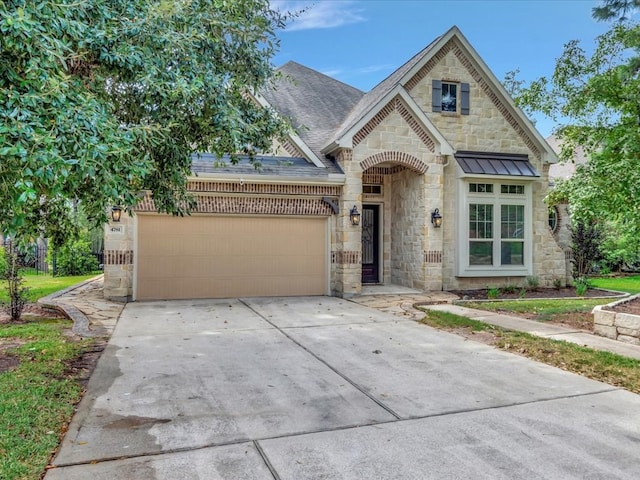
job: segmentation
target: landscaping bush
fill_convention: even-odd
[[[579,223],[572,228],[571,237],[572,235],[572,250],[573,256],[572,260],[573,266],[573,277],[576,279],[583,277],[591,273],[595,265],[603,259],[601,248],[603,240],[603,235],[602,231],[597,224],[591,224]]]
[[[7,291],[9,299],[8,303],[3,305],[4,309],[8,314],[12,322],[18,322],[21,318],[22,312],[27,302],[28,288],[23,285],[24,281],[22,269],[24,269],[19,255],[16,251],[6,252],[3,248],[5,263],[4,269],[0,278],[6,282]]]
[[[59,248],[56,254],[56,270],[55,275],[60,276],[81,275],[93,272],[99,270],[98,260],[92,252],[90,242],[85,239],[80,239],[68,243]]]
[[[7,264],[6,251],[5,247],[0,246],[0,277],[1,279],[4,275],[6,270]]]

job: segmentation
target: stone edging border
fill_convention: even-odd
[[[96,276],[41,298],[35,302],[41,307],[54,310],[62,314],[73,322],[72,332],[77,335],[84,338],[93,337],[97,336],[88,328],[90,323],[88,319],[78,308],[73,305],[57,300],[57,298],[100,278],[104,274],[100,274]]]
[[[607,308],[613,308],[636,299],[640,297],[640,294],[635,294],[604,305],[595,306],[592,312],[594,316],[594,332],[604,337],[620,341],[634,345],[640,345],[640,338],[638,335],[638,329],[640,326],[640,316],[638,315],[610,310]]]

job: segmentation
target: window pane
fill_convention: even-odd
[[[501,193],[506,194],[511,194],[524,195],[524,185],[512,185],[502,184],[501,187]]]
[[[442,112],[456,112],[457,100],[457,85],[455,84],[442,83]]]
[[[492,193],[493,191],[493,184],[488,184],[470,183],[469,186],[469,191],[472,193]]]
[[[470,204],[469,233],[469,238],[493,238],[492,228],[493,218],[493,205],[489,204]]]
[[[524,243],[522,242],[501,242],[501,265],[523,265],[524,263],[523,249]]]
[[[469,241],[469,261],[470,265],[493,265],[493,242],[489,241]]]
[[[549,226],[552,232],[555,233],[557,229],[558,225],[558,212],[557,207],[553,206],[549,208],[549,216],[548,218]]]
[[[524,205],[501,205],[501,237],[504,239],[520,239],[524,238]]]

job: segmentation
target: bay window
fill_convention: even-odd
[[[530,275],[531,265],[531,230],[532,226],[531,189],[530,184],[512,182],[503,180],[492,182],[485,181],[461,180],[462,190],[461,200],[464,205],[464,215],[459,224],[462,235],[458,239],[461,254],[458,258],[458,276],[523,276]]]

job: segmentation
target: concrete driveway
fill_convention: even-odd
[[[88,389],[46,480],[159,479],[484,479],[543,478],[552,479],[640,479],[640,396],[442,332],[337,298],[308,297],[135,303],[127,305],[90,382]]]

